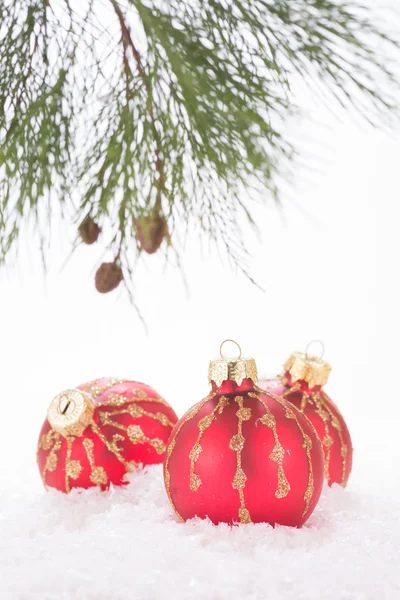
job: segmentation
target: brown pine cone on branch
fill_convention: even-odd
[[[166,219],[163,215],[157,214],[153,214],[142,217],[136,221],[136,230],[135,235],[141,249],[142,250],[149,254],[155,253],[161,245],[163,240],[168,234],[168,227]]]
[[[110,263],[102,263],[96,273],[95,278],[95,285],[98,292],[103,293],[107,293],[117,288],[120,283],[123,279],[123,273],[121,267],[115,262]]]
[[[82,222],[79,227],[79,233],[81,238],[84,243],[90,245],[96,242],[102,230],[99,226],[93,219],[89,214]]]

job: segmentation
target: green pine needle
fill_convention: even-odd
[[[128,283],[136,260],[140,253],[134,230],[137,220],[154,213],[163,213],[169,222],[168,248],[180,254],[175,235],[176,224],[184,222],[189,230],[205,234],[225,249],[236,265],[246,273],[246,253],[239,227],[241,213],[251,220],[251,209],[243,199],[251,195],[254,186],[278,199],[279,166],[293,157],[293,149],[282,134],[285,119],[296,110],[289,85],[296,72],[312,85],[323,83],[327,92],[345,107],[351,106],[373,123],[395,111],[394,103],[385,91],[397,83],[381,52],[382,43],[399,47],[374,21],[368,9],[348,0],[175,0],[171,1],[113,0],[3,0],[0,10],[0,263],[17,251],[22,227],[34,223],[44,247],[48,242],[53,207],[61,205],[67,218],[79,223],[89,214],[109,233],[104,243],[122,264]]]

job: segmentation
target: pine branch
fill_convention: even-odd
[[[397,82],[386,61],[385,47],[397,51],[399,46],[366,8],[349,0],[129,0],[80,1],[66,0],[4,0],[0,8],[0,262],[10,259],[18,248],[21,231],[32,223],[45,247],[48,243],[53,206],[61,206],[66,219],[85,224],[95,222],[104,228],[102,241],[115,263],[122,266],[126,285],[131,286],[133,270],[143,251],[153,252],[165,238],[174,256],[182,250],[176,234],[178,224],[186,224],[186,230],[212,240],[229,255],[237,268],[248,275],[248,257],[241,236],[240,223],[243,217],[250,221],[254,186],[280,203],[278,184],[282,166],[289,162],[295,152],[283,134],[283,123],[296,109],[290,86],[294,74],[299,74],[312,86],[321,86],[335,101],[377,125],[397,112],[389,91],[397,89]]]
[[[110,0],[111,3],[116,13],[121,27],[123,50],[124,69],[127,80],[127,102],[129,102],[130,96],[129,91],[130,85],[133,79],[133,75],[131,70],[127,53],[128,46],[131,50],[140,76],[146,89],[147,97],[147,105],[149,117],[150,117],[152,130],[155,142],[156,168],[158,175],[158,190],[156,202],[154,207],[157,212],[161,212],[161,202],[165,179],[163,171],[163,162],[161,158],[160,137],[156,125],[153,106],[152,93],[150,80],[146,73],[141,61],[140,55],[134,43],[128,26],[124,18],[121,8],[116,0]]]

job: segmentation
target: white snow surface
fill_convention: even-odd
[[[0,469],[0,599],[81,600],[154,600],[171,598],[186,600],[224,600],[240,598],[248,600],[294,599],[299,600],[393,600],[400,597],[400,508],[398,498],[398,476],[394,466],[399,453],[388,454],[387,422],[375,428],[376,435],[367,441],[365,422],[360,428],[364,434],[350,484],[346,491],[337,486],[324,489],[318,508],[303,528],[272,527],[264,524],[229,527],[195,519],[185,524],[176,522],[165,493],[161,466],[149,467],[130,475],[130,485],[104,492],[94,489],[84,492],[74,491],[68,496],[55,491],[45,492],[32,462],[25,471],[13,468],[4,455]]]

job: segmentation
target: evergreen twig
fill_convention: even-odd
[[[23,225],[34,223],[44,246],[48,241],[52,211],[60,204],[67,218],[80,222],[90,214],[109,236],[104,242],[122,265],[128,281],[140,252],[134,232],[137,221],[153,213],[165,215],[168,222],[168,242],[176,254],[175,223],[184,221],[190,230],[205,233],[228,253],[234,264],[247,274],[246,250],[240,236],[240,214],[251,220],[251,208],[245,199],[256,186],[278,200],[279,165],[293,156],[293,149],[283,134],[284,120],[296,109],[289,84],[297,72],[312,86],[324,82],[326,91],[343,106],[351,107],[375,124],[395,110],[387,85],[396,83],[381,46],[399,47],[361,4],[345,0],[105,0],[2,0],[0,14],[0,263],[16,251]]]

